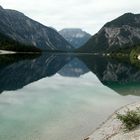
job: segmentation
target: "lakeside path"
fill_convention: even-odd
[[[15,54],[17,52],[10,51],[0,50],[0,55],[7,54]]]
[[[124,132],[122,126],[121,122],[117,119],[116,118],[116,113],[118,113],[122,114],[129,109],[131,110],[135,110],[138,107],[140,107],[140,102],[135,102],[137,103],[133,103],[122,107],[117,110],[104,122],[88,137],[87,137],[83,140],[140,140],[140,127],[139,127],[136,129],[132,131],[128,132]]]

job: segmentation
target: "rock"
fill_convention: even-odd
[[[95,130],[91,136],[89,136],[89,140],[139,140],[140,138],[140,127],[139,127],[135,130],[128,132],[124,132],[121,122],[117,119],[116,118],[116,113],[121,113],[121,114],[128,110],[128,109],[133,110],[134,110],[138,107],[140,107],[140,102],[138,102],[136,103],[130,104],[123,107],[114,112],[105,122],[103,122],[99,128]]]
[[[86,32],[81,29],[75,28],[67,28],[65,29],[61,29],[63,30],[59,31],[60,35],[62,35],[74,48],[78,48],[82,46],[90,39],[91,35],[90,34]]]
[[[100,52],[117,51],[117,50],[131,47],[136,44],[140,44],[140,14],[137,14],[127,13],[125,14],[110,22],[109,22],[102,27],[100,31],[96,34],[83,46],[79,49],[79,51],[84,52]]]

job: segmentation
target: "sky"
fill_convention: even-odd
[[[93,35],[93,34],[97,33],[104,24],[118,17],[123,14],[128,12],[135,13],[135,14],[140,13],[140,0],[0,0],[0,4],[3,8],[8,9],[13,9],[22,12],[29,17],[47,26],[50,26],[58,30],[58,31],[64,28],[80,28],[84,30]]]

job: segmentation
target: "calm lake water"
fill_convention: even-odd
[[[56,54],[43,54],[40,56],[26,56],[10,55],[0,56],[0,122],[0,140],[81,140],[88,135],[112,113],[118,108],[124,105],[135,102],[140,100],[140,69],[138,66],[130,64],[130,62],[121,62],[97,56],[89,55]]]

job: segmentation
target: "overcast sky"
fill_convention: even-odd
[[[86,31],[92,34],[96,33],[105,23],[127,12],[138,13],[140,13],[140,0],[0,0],[0,5],[5,8],[11,9],[15,9],[22,12],[26,15],[33,19],[34,19],[44,24],[44,25],[51,26],[59,30],[63,28],[73,28],[73,27],[77,28],[81,28]]]

